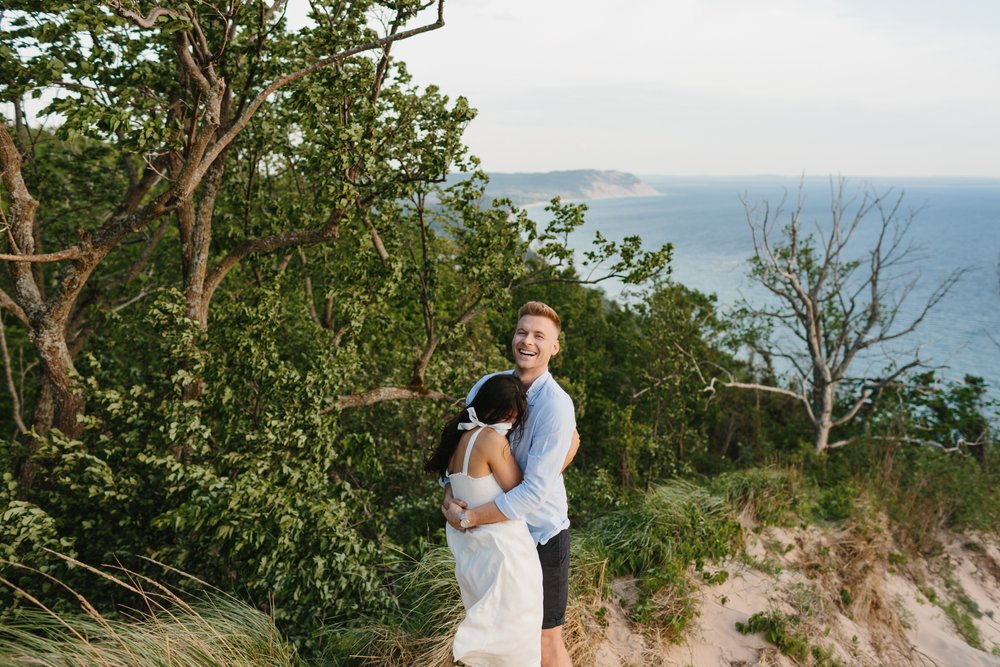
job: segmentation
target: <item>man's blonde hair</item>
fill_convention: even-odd
[[[561,321],[559,316],[554,309],[544,303],[536,301],[529,301],[522,306],[518,312],[518,320],[527,315],[544,317],[552,321],[556,325],[557,332],[561,332]]]

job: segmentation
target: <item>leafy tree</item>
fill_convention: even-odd
[[[228,273],[251,254],[333,240],[341,224],[363,221],[381,196],[396,197],[397,191],[383,192],[384,181],[371,177],[367,165],[408,161],[396,152],[372,153],[383,146],[379,128],[390,134],[397,118],[378,99],[389,69],[391,43],[443,26],[442,4],[435,22],[408,30],[401,29],[423,6],[417,3],[315,3],[316,26],[293,34],[284,31],[283,4],[167,3],[146,9],[116,1],[90,7],[50,2],[42,12],[31,3],[13,7],[2,16],[16,75],[0,91],[2,99],[15,103],[15,133],[0,122],[0,160],[7,197],[8,252],[2,256],[10,275],[11,296],[5,292],[1,303],[26,326],[40,363],[41,380],[34,404],[33,428],[43,436],[53,425],[69,436],[78,435],[84,406],[73,358],[88,330],[71,327],[82,309],[105,300],[80,298],[106,259],[127,241],[151,230],[131,267],[112,279],[126,284],[140,272],[162,238],[166,217],[176,225],[180,241],[181,279],[189,316],[204,327],[213,293]],[[324,89],[339,121],[337,186],[322,224],[291,219],[278,230],[246,234],[229,247],[215,248],[215,208],[229,161],[245,131],[264,118],[267,100],[322,84],[313,75],[320,72],[343,79],[337,96]],[[53,252],[42,252],[42,245],[57,244],[37,216],[52,204],[33,195],[23,169],[29,136],[20,99],[48,90],[57,94],[49,109],[65,116],[60,131],[65,138],[84,136],[115,146],[127,187],[105,203],[105,214],[95,218],[76,216],[71,222],[78,237]],[[367,14],[381,7],[392,16],[386,35],[378,36],[368,25]],[[287,145],[300,133],[293,125],[270,133]],[[37,267],[46,261],[64,263],[57,279]],[[256,146],[262,159],[274,161],[280,154],[274,145]],[[468,108],[459,103],[455,115],[468,120]],[[438,170],[414,178],[444,177]],[[197,395],[197,379],[185,391]],[[360,55],[375,50],[375,59]],[[22,481],[30,487],[30,473]]]

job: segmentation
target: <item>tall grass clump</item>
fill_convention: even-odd
[[[593,521],[581,538],[593,560],[600,556],[606,564],[606,576],[636,579],[638,586],[638,597],[628,610],[633,619],[674,636],[679,636],[697,612],[689,570],[700,570],[708,580],[713,576],[704,571],[705,561],[721,559],[733,554],[743,545],[743,534],[732,509],[725,499],[687,481],[673,480],[649,490],[631,507],[608,514]]]
[[[447,546],[434,546],[393,581],[397,610],[384,619],[370,619],[348,626],[331,627],[326,631],[317,664],[400,667],[414,665],[441,667],[453,665],[451,647],[456,626],[465,615],[454,571],[454,559]]]
[[[118,609],[107,612],[98,611],[84,596],[53,580],[80,604],[81,612],[73,614],[57,613],[26,591],[0,577],[0,583],[10,586],[35,606],[20,609],[0,625],[0,665],[29,665],[41,667],[77,667],[83,665],[102,667],[260,667],[290,667],[299,663],[296,652],[283,638],[268,615],[231,596],[215,591],[192,601],[153,579],[121,567],[97,569],[67,558],[73,564],[117,585],[124,594]]]
[[[752,468],[744,470],[724,473],[715,478],[712,482],[711,488],[733,506],[737,512],[753,521],[767,525],[786,525],[802,513],[806,497],[805,488],[801,472],[795,468]]]
[[[1000,532],[1000,454],[993,445],[980,452],[944,451],[940,448],[886,439],[863,444],[869,449],[854,453],[857,458],[864,452],[866,461],[874,462],[864,466],[853,460],[855,485],[864,489],[886,510],[895,534],[905,543],[921,552],[933,552],[939,548],[939,531],[946,529],[961,531],[976,530],[992,533]]]
[[[742,531],[726,499],[687,481],[673,480],[651,488],[633,507],[613,512],[592,522],[588,530],[608,562],[612,574],[618,576],[641,576],[650,572],[668,576],[680,574],[692,565],[700,567],[705,560],[722,558],[735,552],[742,544]]]

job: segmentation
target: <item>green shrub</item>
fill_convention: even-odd
[[[723,473],[711,481],[711,488],[732,504],[741,512],[747,512],[757,521],[766,525],[785,525],[794,519],[803,500],[803,488],[800,475],[793,468],[751,468],[746,470]]]
[[[612,513],[593,521],[588,529],[607,556],[612,575],[644,575],[652,573],[670,576],[679,574],[692,565],[700,568],[707,559],[718,559],[734,553],[742,543],[742,531],[727,503],[720,497],[689,482],[675,480],[652,488],[633,507]]]
[[[814,515],[819,519],[830,521],[841,521],[852,517],[855,513],[856,504],[859,492],[855,484],[850,481],[842,481],[818,490],[818,497],[814,506]]]
[[[985,650],[980,633],[973,620],[972,616],[966,611],[961,608],[956,602],[953,601],[941,607],[945,614],[951,621],[956,630],[966,643],[973,647],[981,650]]]
[[[785,655],[800,663],[804,663],[811,658],[813,664],[819,667],[839,667],[843,664],[834,657],[831,650],[817,645],[810,644],[807,632],[802,626],[799,616],[788,615],[773,609],[767,612],[759,612],[750,616],[746,622],[736,622],[736,629],[743,634],[761,633],[767,641],[773,644]]]

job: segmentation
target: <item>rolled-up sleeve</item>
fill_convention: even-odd
[[[533,427],[527,463],[523,471],[523,481],[508,492],[497,497],[495,502],[499,510],[509,519],[519,520],[541,507],[562,475],[562,467],[570,448],[573,434],[576,427],[574,409],[571,399],[564,395],[555,398],[544,407]]]

